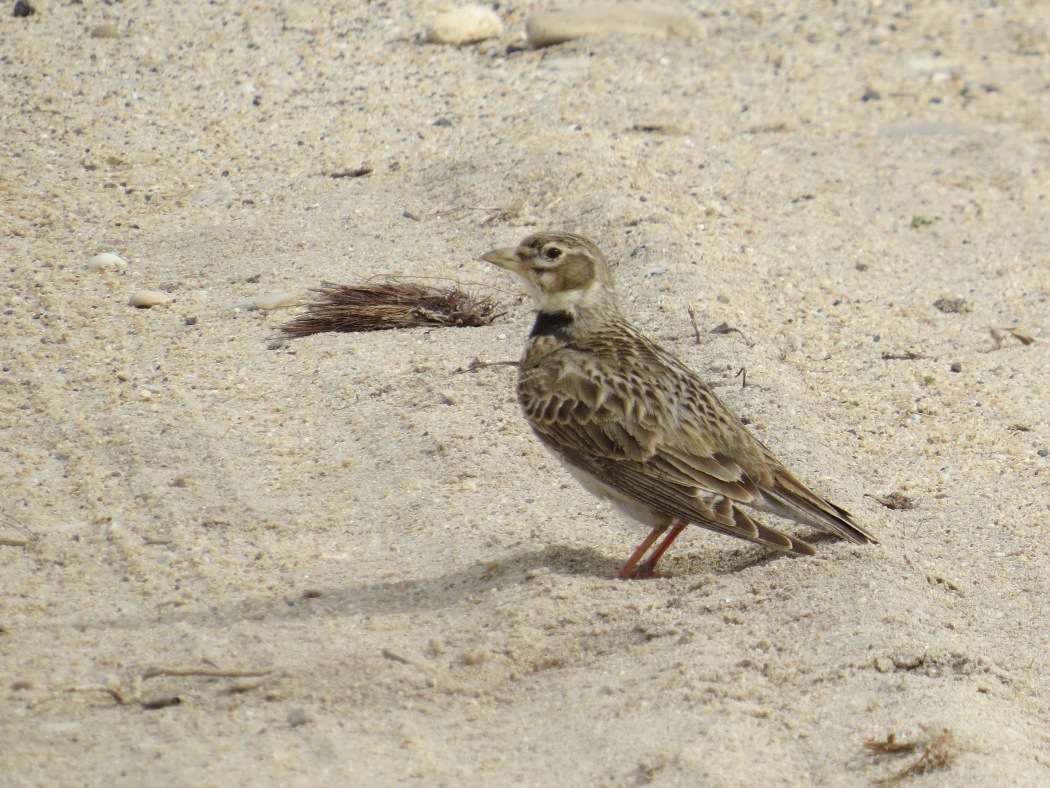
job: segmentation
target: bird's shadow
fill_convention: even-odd
[[[615,577],[620,563],[595,550],[560,546],[549,546],[539,550],[524,549],[487,561],[480,561],[467,567],[429,577],[334,587],[313,586],[278,599],[271,596],[248,597],[231,606],[225,613],[232,619],[305,619],[319,616],[326,617],[389,615],[450,608],[469,598],[478,597],[491,591],[528,583],[546,574],[596,579],[610,583],[623,583]],[[696,552],[683,551],[669,563],[670,576],[681,578],[697,575],[729,575],[790,557],[785,554],[746,544],[742,549]],[[637,580],[630,583],[649,583],[653,580]]]

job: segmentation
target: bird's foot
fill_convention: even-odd
[[[637,580],[660,579],[671,578],[670,574],[657,571],[652,566],[640,565],[628,574],[618,573],[619,580]]]

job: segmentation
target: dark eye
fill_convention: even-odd
[[[562,250],[554,246],[550,246],[544,250],[543,255],[549,260],[555,260],[562,255]]]

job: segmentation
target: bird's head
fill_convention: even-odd
[[[541,232],[527,237],[518,246],[495,249],[482,255],[481,259],[518,275],[525,283],[535,302],[537,311],[544,313],[566,313],[574,317],[594,311],[618,311],[612,273],[603,253],[592,243],[582,236],[563,232]]]

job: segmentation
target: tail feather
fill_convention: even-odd
[[[811,545],[804,541],[780,532],[751,517],[740,508],[732,505],[732,518],[736,525],[737,531],[733,534],[762,545],[798,556],[815,554],[815,550]]]
[[[875,538],[856,523],[849,512],[814,492],[786,470],[781,470],[777,475],[771,488],[766,490],[764,500],[758,507],[773,514],[827,531],[857,544],[878,543]]]

